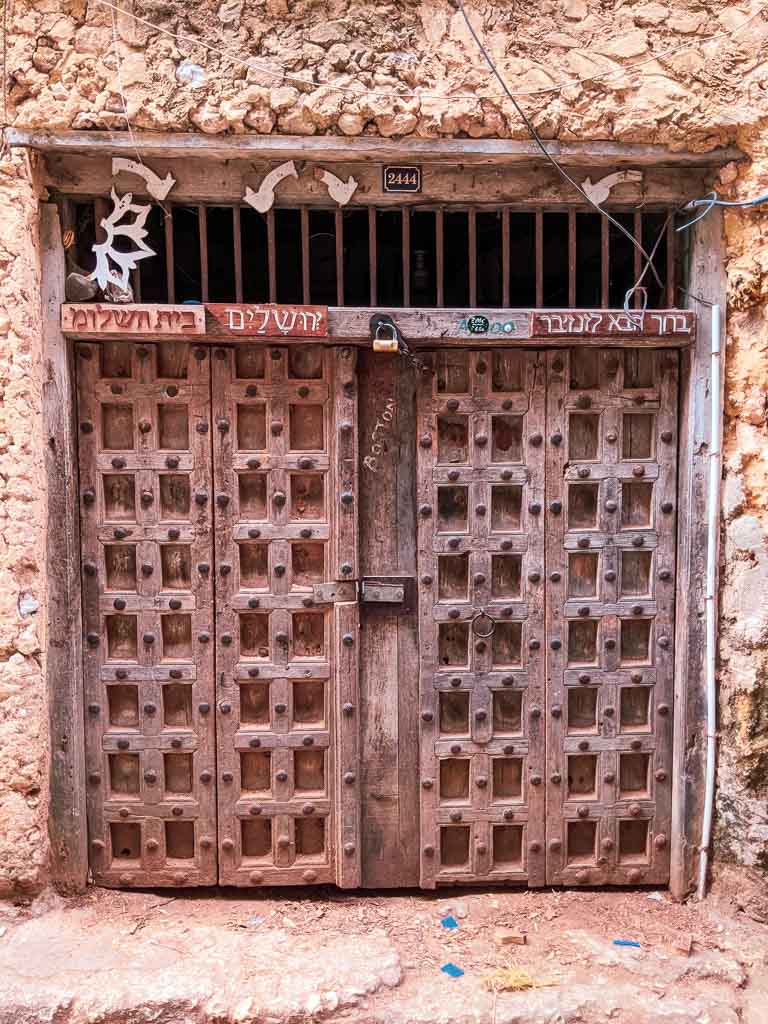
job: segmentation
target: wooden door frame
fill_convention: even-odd
[[[40,204],[39,237],[42,277],[42,411],[46,477],[45,492],[46,513],[62,541],[48,546],[46,562],[47,588],[47,638],[45,662],[51,748],[49,822],[51,846],[51,880],[61,892],[83,892],[88,878],[83,711],[82,630],[77,445],[72,344],[59,325],[66,270],[58,207],[51,201]],[[691,889],[703,803],[704,742],[704,614],[703,569],[707,554],[706,489],[708,466],[710,359],[710,318],[701,315],[693,344],[681,349],[680,441],[678,451],[678,503],[679,507],[675,631],[675,686],[671,866],[670,889],[674,898],[683,899]],[[715,209],[689,232],[689,307],[701,311],[694,294],[725,307],[727,293],[721,213]],[[633,347],[632,335],[607,342],[618,347]]]

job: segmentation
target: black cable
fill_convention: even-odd
[[[492,72],[525,124],[531,136],[545,157],[565,180],[593,207],[632,242],[633,246],[644,256],[659,286],[663,289],[664,285],[655,268],[649,255],[633,235],[618,221],[593,200],[583,188],[574,180],[548,151],[532,123],[517,101],[499,72],[486,48],[473,27],[464,7],[463,0],[455,0],[471,34]]]

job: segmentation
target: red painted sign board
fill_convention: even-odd
[[[241,304],[207,303],[205,307],[208,315],[219,327],[224,334],[234,336],[250,336],[268,338],[290,337],[297,338],[328,337],[328,308],[324,306],[270,304]]]

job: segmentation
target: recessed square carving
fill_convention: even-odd
[[[492,599],[520,599],[521,592],[522,555],[517,554],[492,555],[491,589]]]
[[[105,619],[107,636],[107,650],[109,659],[133,661],[137,660],[137,615],[107,615]]]
[[[160,449],[173,450],[189,450],[189,426],[188,407],[184,405],[172,405],[160,404],[158,408],[158,445]]]
[[[439,726],[441,734],[450,735],[469,735],[469,692],[443,691],[439,695]]]
[[[236,377],[240,379],[264,379],[265,373],[265,350],[263,346],[241,345],[235,345],[235,367]]]
[[[160,516],[162,520],[169,521],[188,520],[191,506],[190,479],[187,474],[161,474],[159,478],[160,494]]]
[[[582,553],[578,552],[570,552],[568,556],[568,597],[575,598],[597,597],[597,579],[599,556],[597,552]]]
[[[639,482],[635,483],[626,481],[621,484],[621,524],[623,528],[649,527],[652,523],[653,499],[653,490],[654,486],[652,482]]]
[[[575,687],[569,687],[567,691],[568,695],[567,728],[568,734],[592,734],[597,732],[597,707],[598,689],[594,687],[581,686]]]
[[[591,797],[597,799],[597,777],[598,755],[568,755],[568,796],[580,799]]]
[[[299,792],[323,792],[325,788],[325,752],[321,749],[300,749],[294,751],[294,791]]]
[[[136,544],[127,544],[113,545],[107,544],[104,548],[104,553],[106,580],[106,586],[107,590],[126,591],[136,591]]]
[[[492,691],[492,712],[493,732],[494,736],[499,735],[522,734],[522,691],[505,689]]]
[[[161,620],[163,651],[163,661],[183,659],[187,660],[192,658],[192,616],[187,614],[162,615]]]
[[[620,596],[632,596],[651,595],[651,577],[652,551],[638,551],[622,550],[620,554],[621,571],[620,576]]]
[[[622,458],[627,460],[638,459],[649,459],[653,457],[654,439],[655,415],[647,413],[624,413],[623,418],[622,443]]]
[[[194,821],[165,821],[165,843],[166,859],[170,861],[181,860],[189,861],[195,858],[195,826]]]
[[[137,728],[139,724],[138,695],[138,687],[131,685],[108,685],[107,690],[109,725],[120,729],[129,728]]]
[[[492,434],[491,456],[492,462],[512,462],[516,463],[522,461],[522,447],[523,415],[497,415],[492,417]]]
[[[570,349],[569,369],[570,375],[570,389],[575,390],[585,390],[594,389],[599,386],[599,365],[600,351],[596,349],[583,347]]]
[[[619,753],[619,784],[620,798],[642,798],[650,796],[650,754],[644,753]]]
[[[517,621],[507,622],[497,622],[491,639],[492,653],[492,662],[495,667],[506,666],[518,666],[522,664],[521,644],[522,640],[522,623]]]
[[[438,555],[438,599],[442,601],[467,601],[469,594],[469,553],[454,555]]]
[[[523,827],[519,825],[494,825],[492,831],[493,855],[493,864],[494,868],[510,870],[521,870],[523,866]]]
[[[269,615],[260,613],[240,613],[239,617],[240,623],[240,652],[242,657],[265,659],[269,657]]]
[[[293,657],[298,658],[319,658],[325,655],[325,614],[321,612],[299,612],[292,615]]]
[[[325,577],[325,545],[321,542],[304,542],[291,544],[292,586],[306,588],[323,581]]]
[[[112,522],[136,522],[135,479],[133,475],[124,474],[105,474],[103,478],[104,508],[105,520]]]
[[[191,550],[189,545],[180,545],[170,544],[161,546],[162,585],[164,589],[187,590],[191,588]]]
[[[469,866],[470,827],[466,826],[442,826],[440,830],[440,859],[442,868],[457,868]]]
[[[593,461],[598,458],[599,448],[599,435],[600,415],[595,413],[571,413],[569,417],[569,459],[575,461]]]
[[[628,349],[623,352],[624,375],[623,383],[624,389],[651,388],[654,384],[654,366],[656,355],[653,351],[638,349]]]
[[[650,709],[652,687],[634,685],[620,688],[620,732],[645,732],[650,731]]]
[[[649,663],[650,655],[651,619],[621,619],[620,624],[620,655],[622,663]]]
[[[254,860],[272,860],[272,819],[260,816],[241,819],[241,842],[243,859]]]
[[[324,475],[319,473],[305,473],[301,474],[291,474],[290,481],[291,492],[290,513],[290,518],[296,520],[321,521],[325,518],[324,497]]]
[[[293,682],[293,723],[297,726],[311,726],[322,727],[325,722],[325,683],[321,680],[299,680]]]
[[[294,818],[296,858],[318,858],[323,855],[325,848],[325,819],[321,817]]]
[[[465,622],[443,622],[438,625],[438,656],[440,665],[445,667],[454,666],[467,666],[469,655],[469,624]]]
[[[626,864],[649,863],[648,843],[650,821],[642,819],[619,820],[619,842],[618,859],[620,864]]]
[[[266,405],[262,403],[252,403],[248,404],[237,404],[237,446],[240,451],[264,451],[267,447],[266,418]]]
[[[141,853],[141,828],[140,823],[110,822],[110,844],[113,863],[123,861],[139,861]]]
[[[136,754],[119,754],[109,754],[109,767],[110,793],[122,796],[138,796],[140,792],[140,756]]]
[[[238,473],[239,510],[242,519],[261,521],[267,519],[267,473]]]
[[[518,392],[523,390],[525,377],[525,356],[521,351],[507,350],[494,350],[492,354],[492,391],[497,392]]]
[[[185,753],[164,754],[164,774],[165,792],[169,794],[188,794],[192,792],[193,764],[193,755]]]
[[[290,434],[290,448],[294,451],[323,451],[325,446],[324,437],[324,411],[322,405],[304,404],[293,404],[289,406]]]
[[[494,532],[519,532],[521,528],[522,493],[523,489],[521,485],[492,485],[491,490],[491,527]]]
[[[102,342],[98,347],[100,358],[100,374],[102,378],[125,379],[132,377],[132,355],[134,347],[131,343],[121,342]]]
[[[132,404],[101,404],[102,432],[102,446],[105,451],[125,451],[134,449],[134,416]]]
[[[163,721],[164,726],[190,728],[193,722],[192,705],[192,684],[182,683],[170,683],[162,685]]]
[[[464,394],[469,392],[469,353],[465,351],[454,351],[442,349],[435,353],[437,391],[442,394]]]
[[[270,724],[270,708],[269,704],[270,692],[270,684],[266,682],[252,683],[239,683],[240,703],[240,722],[245,725],[256,725],[267,728]]]
[[[440,762],[440,801],[465,801],[469,799],[469,786],[470,762],[468,758],[442,758]]]
[[[268,793],[271,789],[271,752],[267,750],[240,752],[241,788],[245,794],[257,793]]]
[[[268,589],[268,543],[248,542],[239,542],[237,546],[238,550],[240,571],[240,586],[249,589]]]
[[[437,527],[439,532],[466,532],[468,524],[468,488],[464,486],[439,486],[437,496],[438,511],[437,520]]]
[[[288,347],[288,370],[290,378],[301,380],[321,379],[323,375],[323,350],[320,346],[314,345],[292,345]]]
[[[595,863],[596,849],[597,823],[593,821],[579,821],[567,821],[567,865],[590,865]]]
[[[568,665],[589,665],[597,663],[597,650],[598,620],[586,619],[568,620]]]
[[[468,462],[468,417],[461,415],[453,415],[449,416],[439,416],[437,423],[438,445],[438,462],[445,464],[462,464]]]
[[[518,757],[497,757],[492,759],[493,771],[492,781],[493,785],[492,795],[494,800],[503,801],[518,800],[522,799],[522,781],[523,759]]]
[[[189,345],[184,342],[170,342],[164,341],[156,347],[157,355],[157,377],[161,379],[185,379],[188,375]]]
[[[581,483],[577,484],[571,483],[568,487],[568,529],[588,529],[597,527],[599,485],[595,483],[585,484]]]

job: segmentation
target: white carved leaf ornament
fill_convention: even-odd
[[[156,254],[144,241],[148,233],[144,226],[152,205],[134,204],[132,192],[119,197],[113,187],[111,194],[113,209],[109,216],[101,220],[100,225],[106,234],[105,242],[94,244],[92,248],[96,256],[96,267],[88,279],[95,279],[103,290],[111,283],[124,290],[128,287],[130,273],[142,259]],[[114,247],[117,238],[128,238],[136,247],[128,251],[120,251]],[[134,220],[129,223],[120,223],[127,214],[135,214]]]

